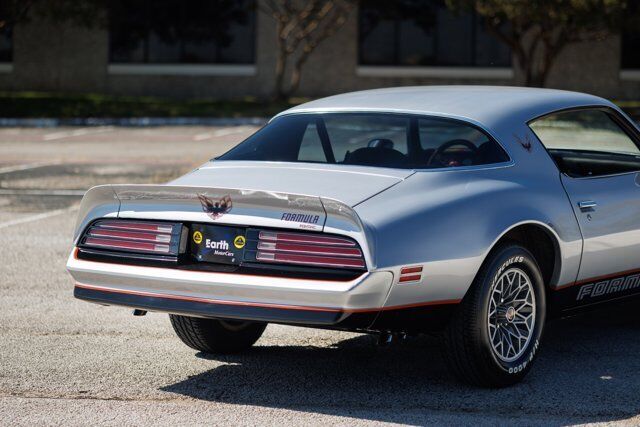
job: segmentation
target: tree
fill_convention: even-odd
[[[0,4],[0,32],[6,31],[12,28],[17,23],[25,19],[35,0],[3,0]]]
[[[63,23],[68,22],[87,27],[91,27],[101,25],[105,25],[105,14],[100,12],[106,5],[109,0],[0,0],[0,31],[10,30],[17,24],[25,22],[33,17],[46,18],[54,22],[58,22]]]
[[[609,35],[611,29],[619,28],[630,0],[446,0],[449,7],[458,10],[474,10],[483,18],[488,31],[511,48],[513,56],[520,69],[524,72],[526,86],[545,86],[549,72],[557,57],[564,47],[571,43],[582,41],[603,39]]]
[[[310,0],[306,1],[292,0],[259,0],[258,4],[261,11],[272,17],[276,22],[277,46],[277,55],[275,73],[275,84],[273,97],[280,100],[288,98],[298,89],[301,79],[303,66],[317,46],[336,32],[346,21],[349,14],[355,6],[356,0]],[[290,61],[293,61],[290,77],[287,85],[285,79]]]

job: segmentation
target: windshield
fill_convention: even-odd
[[[498,144],[477,128],[469,124],[453,120],[410,115],[369,113],[329,113],[325,114],[303,114],[287,115],[278,117],[217,160],[241,160],[321,163],[399,168],[437,168],[481,165],[508,161],[508,156]]]

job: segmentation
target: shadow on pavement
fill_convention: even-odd
[[[389,348],[377,348],[373,336],[357,336],[330,347],[281,346],[258,346],[245,354],[230,356],[210,356],[198,353],[198,357],[216,360],[225,364],[161,389],[201,400],[287,409],[389,422],[404,422],[406,412],[440,411],[494,416],[539,418],[542,423],[546,417],[565,418],[573,422],[621,420],[640,414],[640,339],[640,302],[632,302],[569,319],[555,321],[548,324],[540,356],[532,371],[522,384],[503,390],[487,390],[468,387],[458,383],[448,374],[441,350],[440,340],[433,337],[419,337]]]

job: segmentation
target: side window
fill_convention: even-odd
[[[636,170],[640,170],[640,150],[632,138],[627,134],[610,114],[603,110],[598,109],[561,112],[549,115],[530,123],[530,127],[549,152],[562,172],[575,177],[595,176],[622,173]]]
[[[420,146],[422,150],[423,162],[430,167],[447,167],[479,165],[504,162],[509,160],[508,156],[498,144],[481,131],[469,125],[457,122],[434,119],[420,119],[418,123]]]

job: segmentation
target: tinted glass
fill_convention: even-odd
[[[233,149],[217,159],[220,160],[244,160],[329,163],[398,168],[439,168],[481,165],[508,161],[508,157],[499,145],[478,129],[466,123],[444,119],[395,114],[342,114],[333,113],[329,114],[304,114],[284,116],[276,119]]]
[[[547,149],[556,150],[587,151],[593,151],[609,153],[632,154],[640,154],[640,151],[634,142],[606,112],[601,110],[578,110],[580,111],[563,112],[546,116],[533,122],[529,125]]]
[[[254,2],[249,0],[115,0],[109,2],[110,42],[110,61],[116,63],[254,63],[255,13]]]
[[[499,145],[490,139],[487,135],[475,128],[458,122],[446,121],[434,119],[419,119],[419,139],[425,162],[433,166],[446,166],[450,167],[461,166],[470,166],[482,164],[496,163],[508,161],[508,157]]]
[[[480,18],[474,13],[455,13],[448,9],[443,0],[402,0],[393,2],[370,0],[362,2],[359,11],[359,60],[362,65],[416,65],[457,66],[511,66],[510,49],[494,37],[488,34]]]

